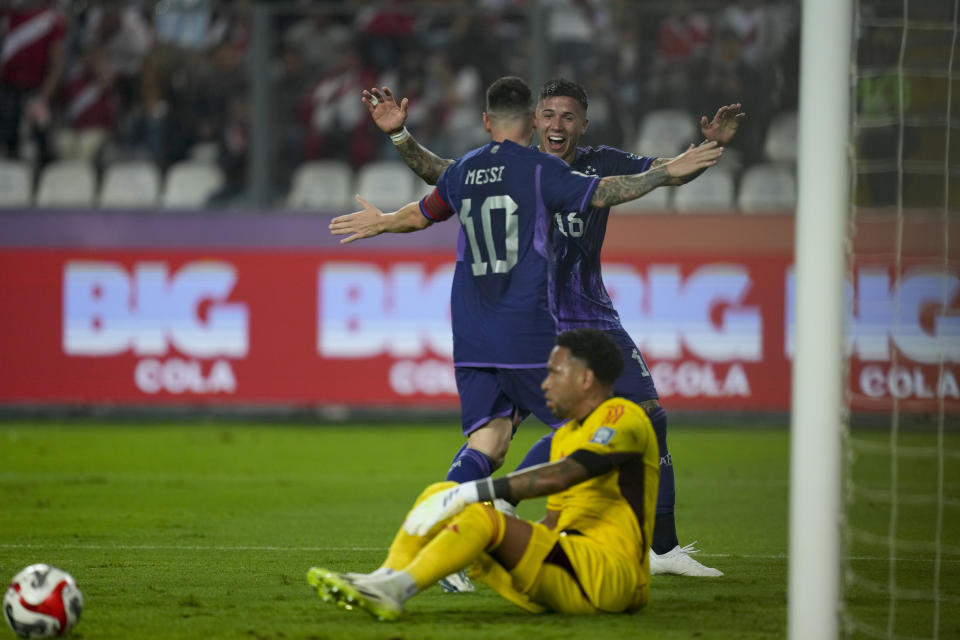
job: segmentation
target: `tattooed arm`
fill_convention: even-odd
[[[687,151],[671,159],[659,159],[648,171],[638,174],[606,177],[601,179],[591,201],[591,205],[597,207],[609,207],[638,198],[659,186],[670,184],[672,179],[681,179],[714,165],[722,154],[722,149],[714,140],[696,147],[691,144]],[[666,160],[658,164],[659,160]]]
[[[361,100],[368,110],[377,126],[391,137],[401,157],[408,167],[428,184],[434,185],[441,174],[455,160],[441,158],[418,143],[404,127],[407,113],[408,98],[403,98],[399,105],[388,86],[381,89],[373,88],[363,91]]]
[[[564,490],[588,479],[593,476],[584,464],[569,456],[557,461],[539,465],[506,476],[504,480],[509,482],[510,496],[512,500],[518,501],[530,498],[547,496]]]
[[[428,184],[435,185],[439,177],[448,166],[453,164],[454,160],[441,158],[418,143],[411,134],[404,141],[396,145],[397,150],[408,167]]]
[[[706,166],[694,172],[681,177],[670,177],[664,184],[667,186],[681,186],[691,181],[701,175],[706,170]],[[649,168],[654,169],[667,165],[675,158],[656,158]],[[710,142],[706,140],[700,144],[701,146]]]
[[[698,171],[682,178],[669,177],[664,184],[667,186],[679,186],[685,184],[702,174],[707,169],[702,169]],[[663,166],[670,162],[673,158],[657,158],[651,165],[650,169],[655,169]]]

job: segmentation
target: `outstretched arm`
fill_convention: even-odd
[[[336,217],[331,220],[329,227],[333,235],[344,235],[349,236],[340,240],[340,244],[347,244],[356,240],[372,237],[385,233],[405,233],[423,229],[433,224],[422,213],[419,207],[419,202],[412,202],[393,213],[384,213],[377,208],[371,205],[357,194],[356,199],[364,208],[360,211]]]
[[[741,112],[741,103],[720,106],[712,121],[708,121],[706,116],[702,116],[700,121],[701,131],[705,139],[702,144],[706,144],[712,141],[722,146],[730,142],[733,138],[746,114]],[[669,186],[678,186],[690,182],[705,171],[701,170],[680,178],[671,178],[665,184]],[[652,169],[668,163],[674,158],[657,158],[651,166]]]
[[[404,97],[398,105],[390,89],[385,86],[381,89],[373,88],[363,91],[361,100],[366,106],[374,121],[380,129],[390,136],[404,162],[428,184],[434,185],[441,174],[454,160],[441,158],[418,143],[404,126],[407,114],[408,99]]]
[[[531,498],[542,497],[561,492],[594,476],[584,464],[569,456],[555,462],[538,465],[507,476],[503,479],[509,487],[510,499],[517,502]]]
[[[576,460],[579,450],[564,459],[536,466],[497,479],[487,478],[460,484],[430,496],[411,511],[404,523],[405,530],[412,535],[426,535],[437,523],[458,513],[469,504],[501,498],[516,501],[557,493],[613,468],[612,463],[607,467],[602,461],[599,465],[591,463],[598,457],[596,453],[585,461]]]
[[[662,185],[675,184],[670,180],[681,180],[685,177],[700,172],[716,163],[724,150],[712,141],[696,146],[692,145],[683,153],[664,162],[655,162],[651,169],[641,174],[605,177],[601,179],[591,201],[591,205],[597,207],[608,207],[635,199]]]

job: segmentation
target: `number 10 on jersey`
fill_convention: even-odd
[[[485,198],[480,208],[480,230],[476,228],[474,219],[471,215],[472,205],[471,199],[463,198],[459,213],[459,219],[467,236],[473,258],[472,273],[475,277],[486,275],[492,262],[492,274],[505,274],[517,264],[519,243],[518,236],[519,232],[518,205],[510,195],[493,195]],[[502,212],[504,216],[502,240],[507,255],[502,259],[497,255],[496,245],[501,238],[499,232],[495,233],[492,218],[494,212]],[[478,239],[478,232],[483,238],[487,260],[483,260]]]

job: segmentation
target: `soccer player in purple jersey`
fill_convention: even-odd
[[[692,558],[692,545],[680,547],[674,518],[675,488],[672,458],[667,447],[665,410],[660,406],[654,384],[642,355],[623,328],[602,281],[600,263],[601,251],[609,209],[592,207],[585,216],[575,212],[554,212],[556,225],[551,228],[548,296],[551,313],[558,331],[580,327],[605,329],[622,347],[627,367],[617,386],[616,393],[639,404],[647,411],[655,428],[661,453],[661,476],[652,559],[652,573],[672,573],[696,576],[719,576],[721,572],[703,565]],[[578,143],[588,126],[586,93],[578,84],[564,80],[551,80],[542,87],[536,121],[540,150],[560,158],[583,173],[603,176],[644,171],[662,166],[672,159],[640,157],[612,147],[579,147]],[[452,161],[439,157],[417,143],[405,128],[407,98],[397,103],[389,89],[363,91],[362,99],[378,126],[390,135],[407,165],[431,185]],[[725,144],[733,138],[743,117],[740,103],[720,107],[712,120],[701,117],[701,130],[707,141]],[[518,468],[523,468],[546,461],[552,436],[551,432],[531,448]],[[696,177],[700,171],[681,178],[672,178],[664,184],[678,186]]]
[[[516,423],[531,411],[549,425],[556,426],[537,391],[537,378],[543,376],[544,354],[541,343],[551,339],[556,330],[547,295],[548,242],[554,234],[552,211],[584,216],[591,207],[602,209],[641,196],[658,186],[714,165],[722,150],[713,142],[694,148],[645,172],[627,176],[592,177],[571,169],[565,162],[528,147],[533,121],[532,105],[505,107],[521,101],[522,89],[516,88],[509,101],[498,96],[504,85],[527,87],[520,79],[510,77],[490,86],[484,123],[494,142],[471,152],[445,169],[434,191],[418,203],[412,203],[391,214],[384,214],[358,197],[365,210],[333,219],[330,229],[347,242],[384,233],[414,231],[456,214],[463,225],[451,299],[455,366],[467,444],[459,453],[447,478],[459,482],[485,477],[501,465]],[[396,136],[409,136],[403,128]]]

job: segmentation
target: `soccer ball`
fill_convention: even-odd
[[[25,568],[15,576],[7,588],[3,601],[3,613],[8,623],[15,633],[22,638],[47,638],[62,635],[75,626],[80,616],[83,604],[82,595],[73,578],[63,570],[44,564],[35,564]]]

